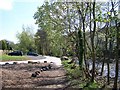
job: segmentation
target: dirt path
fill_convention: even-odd
[[[54,89],[59,88],[64,88],[62,87],[66,86],[67,82],[66,75],[65,77],[65,72],[62,66],[61,67],[57,67],[57,66],[53,64],[51,69],[50,69],[46,71],[41,72],[37,77],[31,77],[32,73],[34,73],[36,71],[40,71],[41,67],[42,66],[46,66],[46,64],[40,64],[42,63],[36,64],[21,64],[23,63],[14,65],[13,64],[9,65],[2,65],[2,67],[0,68],[2,72],[1,71],[2,79],[2,87],[5,88],[56,88]]]

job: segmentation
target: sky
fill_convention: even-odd
[[[37,11],[37,7],[42,5],[44,2],[44,0],[0,0],[0,40],[5,39],[10,41],[14,41],[12,42],[17,43],[18,41],[16,37],[16,35],[19,31],[19,33],[22,32],[22,28],[23,24],[25,26],[30,26],[31,28],[31,25],[34,29],[33,32],[34,30],[34,34],[37,30],[37,25],[35,25],[35,21],[33,17],[35,12]]]

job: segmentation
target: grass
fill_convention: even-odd
[[[5,55],[0,55],[0,60],[4,62],[5,61],[19,61],[31,59],[25,56],[10,56],[3,54]]]

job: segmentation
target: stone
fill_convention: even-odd
[[[40,69],[41,72],[43,72],[43,69]]]
[[[40,74],[40,71],[36,71],[35,74],[38,75]]]
[[[61,59],[62,60],[68,60],[70,59],[66,56],[62,56]]]
[[[18,62],[13,62],[13,64],[18,64]]]
[[[31,77],[36,77],[38,76],[34,73],[32,73]]]
[[[5,62],[5,65],[9,65],[8,61],[6,64]]]
[[[44,61],[44,63],[47,63],[47,61]]]
[[[53,67],[49,64],[48,67],[50,69]]]
[[[33,61],[28,61],[28,63],[33,63]]]

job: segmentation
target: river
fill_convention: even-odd
[[[109,64],[110,68],[110,76],[109,74],[110,78],[114,78],[115,76],[115,63],[111,63]],[[96,64],[95,62],[95,67],[98,71],[100,73],[101,72],[102,64],[101,62],[97,62]],[[104,63],[104,65],[103,76],[107,76],[107,63]],[[89,70],[93,69],[92,68],[92,60],[88,60],[87,63],[88,65],[89,63]],[[120,62],[119,64],[119,69],[118,76],[118,80],[120,83]],[[77,64],[79,64],[79,61],[77,61]]]

